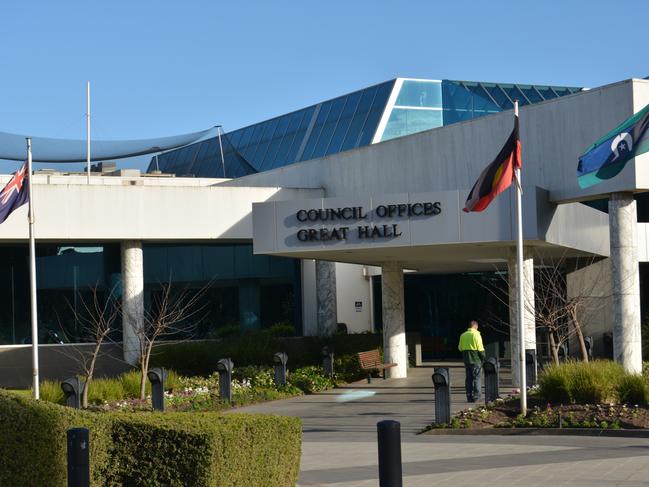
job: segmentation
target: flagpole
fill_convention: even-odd
[[[520,378],[519,382],[520,388],[520,407],[522,416],[526,416],[527,412],[526,368],[525,359],[525,337],[524,314],[524,285],[525,287],[523,264],[523,231],[522,208],[522,192],[521,171],[519,167],[515,167],[516,189],[517,242],[516,241],[517,263],[516,269],[517,275],[517,310],[519,341],[519,352]],[[514,101],[514,115],[518,118],[518,101]]]
[[[86,126],[87,132],[87,149],[86,160],[87,168],[86,166],[87,174],[87,183],[90,184],[91,160],[90,149],[91,151],[90,132],[90,83],[91,82],[87,81],[87,91],[86,96],[87,100],[87,115],[86,113],[87,122]]]
[[[29,208],[28,214],[29,226],[29,252],[30,274],[30,290],[31,312],[32,355],[33,381],[33,392],[35,400],[40,398],[39,383],[38,332],[37,306],[36,295],[36,274],[35,253],[34,218],[33,195],[33,180],[31,142],[31,138],[27,138],[27,152]]]

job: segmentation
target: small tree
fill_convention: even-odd
[[[89,393],[98,360],[102,354],[102,346],[109,340],[115,324],[120,315],[120,300],[114,299],[112,290],[103,296],[97,284],[90,289],[90,298],[85,298],[82,293],[78,293],[77,302],[81,305],[77,307],[68,302],[68,306],[80,328],[80,336],[76,338],[92,343],[92,348],[89,353],[80,348],[72,348],[76,353],[76,359],[84,381],[81,401],[83,408],[87,408]]]
[[[524,303],[526,311],[534,315],[536,328],[547,334],[551,356],[555,363],[559,363],[559,349],[573,338],[578,342],[581,360],[588,361],[588,351],[585,343],[583,318],[585,310],[593,311],[604,307],[603,298],[607,297],[597,290],[601,284],[603,267],[596,267],[597,273],[582,282],[578,292],[568,293],[568,275],[597,263],[596,258],[580,259],[569,259],[563,256],[549,261],[535,256],[534,289],[534,299]],[[510,307],[507,282],[508,276],[501,274],[503,280],[496,285],[479,284],[495,296],[505,306]],[[504,328],[510,325],[497,318],[496,322]]]
[[[174,291],[170,282],[162,285],[159,293],[154,293],[149,307],[145,312],[142,328],[136,331],[139,347],[139,355],[138,364],[141,372],[140,383],[140,399],[146,399],[146,381],[151,357],[155,344],[160,340],[165,338],[184,337],[194,332],[201,320],[199,316],[205,308],[205,304],[201,304],[201,300],[209,286],[209,284],[194,292],[187,288],[178,291]]]

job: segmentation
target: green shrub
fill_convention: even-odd
[[[39,393],[42,400],[54,403],[60,404],[64,404],[64,395],[59,382],[47,380],[45,380],[40,383]],[[33,393],[30,389],[30,395]]]
[[[319,366],[322,362],[321,350],[325,346],[334,347],[335,358],[381,347],[382,338],[380,334],[365,333],[322,337],[311,336],[303,337],[277,337],[260,331],[246,333],[217,340],[192,341],[179,343],[162,343],[157,345],[151,358],[152,366],[162,366],[186,376],[200,375],[207,376],[216,371],[216,362],[221,358],[229,357],[234,361],[235,368],[251,365],[265,365],[272,366],[272,358],[274,353],[282,351],[288,353],[290,368],[297,368],[312,365]]]
[[[325,375],[321,367],[311,366],[307,366],[296,370],[289,374],[288,380],[289,384],[298,388],[307,394],[310,394],[332,388],[335,386],[334,380],[330,377]]]
[[[90,431],[90,444],[92,485],[129,485],[148,486],[171,485],[222,486],[295,486],[299,469],[301,440],[300,419],[262,415],[203,413],[95,413],[76,410],[42,401],[37,401],[15,394],[0,391],[0,456],[2,460],[0,471],[0,486],[67,486],[66,447],[66,431],[73,427],[87,427]]]
[[[273,336],[280,337],[291,337],[295,335],[295,327],[292,323],[286,322],[280,322],[272,325],[268,328],[263,331]]]
[[[22,396],[0,391],[0,455],[2,459],[0,471],[0,486],[67,486],[67,455],[66,430],[75,427],[87,427],[90,431],[91,476],[93,485],[108,485],[105,481],[113,469],[110,456],[111,438],[110,420],[107,416],[68,408],[44,401],[38,401]]]
[[[241,414],[221,415],[217,413],[143,413],[125,415],[115,421],[114,435],[117,454],[116,463],[120,465],[119,481],[125,485],[151,486],[166,485],[226,486],[294,486],[298,477],[301,445],[301,425],[297,418]]]
[[[606,360],[595,360],[588,363],[584,362],[570,361],[557,365],[551,365],[543,370],[539,377],[539,393],[544,400],[554,404],[565,403],[592,404],[597,403],[612,402],[616,400],[618,395],[616,387],[625,375],[625,371],[619,364]]]
[[[646,404],[648,395],[647,384],[644,377],[641,375],[625,374],[616,385],[617,397],[620,404]]]

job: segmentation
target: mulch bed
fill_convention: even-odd
[[[583,405],[579,404],[567,405],[552,405],[544,403],[531,395],[528,399],[528,416],[522,419],[519,415],[519,398],[511,397],[493,404],[488,407],[478,406],[464,410],[455,415],[450,425],[443,426],[432,425],[424,430],[454,429],[473,430],[515,428],[545,428],[619,430],[624,429],[649,429],[649,408],[645,405],[619,405],[605,404]]]

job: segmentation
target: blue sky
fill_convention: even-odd
[[[632,77],[649,77],[649,59],[645,31],[649,8],[648,1],[475,1],[471,2],[352,0],[303,1],[241,1],[237,2],[142,0],[100,2],[58,1],[1,2],[0,11],[0,131],[64,138],[85,138],[85,82],[91,80],[93,139],[142,138],[178,134],[222,124],[227,131],[397,76],[550,84],[592,87]],[[0,164],[2,173],[13,168],[13,164]]]

